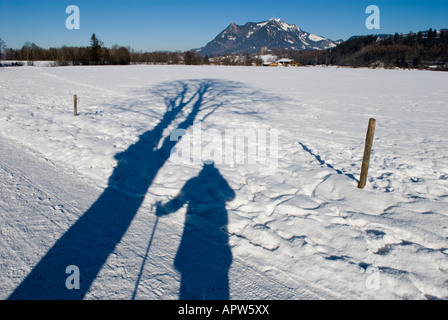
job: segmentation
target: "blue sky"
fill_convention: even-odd
[[[303,30],[335,40],[341,39],[345,40],[354,35],[403,32],[448,28],[448,0],[307,0],[235,0],[218,1],[184,0],[129,0],[125,1],[111,0],[0,0],[0,36],[10,48],[20,48],[27,41],[33,42],[44,48],[66,46],[88,46],[90,37],[93,32],[109,47],[115,44],[130,46],[136,50],[179,50],[183,51],[204,46],[231,23],[261,22],[273,18],[280,18],[290,24],[296,24]],[[377,5],[380,9],[380,30],[368,30],[364,24],[368,16],[365,12],[368,5]],[[80,10],[80,30],[68,30],[64,24],[69,15],[64,12],[68,5],[77,5]]]

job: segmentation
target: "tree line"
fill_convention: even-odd
[[[105,47],[103,42],[99,40],[94,32],[90,40],[90,46],[86,47],[68,46],[63,46],[59,48],[53,48],[45,49],[40,47],[36,44],[28,41],[19,49],[7,48],[4,41],[0,38],[0,59],[23,61],[27,61],[28,65],[32,65],[34,61],[52,61],[57,65],[63,66],[72,65],[126,65],[132,63],[174,64],[184,64],[191,65],[210,64],[210,60],[208,56],[203,57],[194,51],[177,52],[159,51],[148,52],[140,51],[136,51],[129,47],[120,46],[116,44],[109,48]]]
[[[34,61],[53,61],[58,65],[64,66],[67,65],[90,65],[109,64],[113,65],[118,64],[130,64],[131,62],[129,47],[114,45],[110,48],[106,48],[102,42],[93,34],[91,38],[89,47],[73,47],[63,46],[59,48],[54,48],[44,49],[33,43],[27,41],[20,49],[6,48],[5,44],[2,53],[2,58],[8,60],[17,60],[26,61],[32,65]]]
[[[52,61],[57,65],[61,66],[74,65],[126,65],[132,63],[171,64],[202,65],[214,64],[223,65],[261,65],[262,60],[256,56],[247,54],[241,56],[231,55],[223,57],[217,57],[211,58],[207,56],[203,56],[196,52],[191,50],[182,52],[156,51],[149,52],[143,51],[136,51],[130,47],[115,45],[109,48],[105,47],[103,42],[93,33],[90,42],[90,46],[86,47],[64,46],[57,48],[44,49],[34,43],[26,42],[21,48],[17,49],[7,48],[4,42],[0,38],[0,59],[23,61],[27,61],[28,65],[32,65],[34,61]]]
[[[303,51],[287,49],[272,49],[270,53],[280,58],[289,58],[295,60],[298,65],[306,66],[311,65],[329,65],[359,67],[409,68],[435,68],[439,70],[448,70],[448,30],[435,31],[431,29],[426,32],[411,33],[407,34],[355,36],[333,48],[320,51]],[[194,51],[177,52],[159,51],[147,52],[134,50],[130,47],[114,45],[108,49],[93,33],[88,47],[67,47],[43,49],[33,43],[27,42],[19,49],[7,48],[4,42],[0,39],[0,58],[8,60],[24,60],[32,64],[33,61],[53,61],[58,65],[126,65],[132,63],[170,64],[203,65],[211,64],[220,65],[261,65],[263,62],[258,54],[250,54],[230,55],[214,57],[202,56]]]
[[[409,68],[417,68],[421,69],[430,67],[435,69],[448,71],[448,30],[441,30],[439,33],[435,30],[430,29],[426,32],[410,33],[406,35],[396,33],[393,35],[379,35],[359,36],[353,37],[334,48],[321,51],[302,51],[274,50],[273,53],[281,57],[288,57],[294,59],[300,65],[329,65],[359,67]]]

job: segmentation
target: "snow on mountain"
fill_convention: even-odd
[[[203,56],[207,55],[212,56],[223,55],[231,53],[254,53],[258,52],[265,47],[269,49],[282,48],[287,48],[299,50],[321,50],[331,48],[336,46],[335,42],[329,39],[303,31],[296,24],[289,24],[277,18],[274,18],[266,21],[257,23],[249,22],[241,26],[233,22],[214,39],[204,47],[196,50]]]

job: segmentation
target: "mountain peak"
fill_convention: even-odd
[[[231,53],[255,53],[260,51],[264,47],[271,49],[280,49],[287,48],[297,50],[320,50],[330,48],[337,45],[329,39],[302,31],[296,24],[289,24],[278,18],[272,18],[266,21],[255,23],[250,21],[241,26],[233,22],[214,39],[204,47],[197,50],[201,55],[217,56],[215,55],[223,55]]]
[[[270,24],[275,25],[284,30],[285,31],[287,31],[300,30],[300,29],[297,25],[293,24],[292,25],[285,22],[282,19],[278,18],[272,18],[266,21],[256,24],[263,27]]]

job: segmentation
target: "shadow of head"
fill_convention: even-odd
[[[188,198],[189,205],[206,205],[213,204],[213,206],[221,206],[225,207],[225,203],[234,199],[235,195],[234,192],[220,172],[215,166],[213,162],[205,162],[198,176],[189,180],[185,185],[182,191]]]

